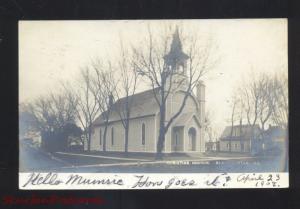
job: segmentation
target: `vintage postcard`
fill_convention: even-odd
[[[216,20],[161,20],[43,21],[19,21],[19,189],[29,190],[40,189],[136,189],[275,188],[289,188],[288,145],[288,90],[287,19],[222,19]]]

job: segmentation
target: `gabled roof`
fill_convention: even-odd
[[[270,126],[268,130],[265,131],[266,135],[268,135],[270,137],[282,137],[286,136],[287,133],[285,132],[287,131],[282,128],[278,126]]]
[[[123,111],[121,110],[124,109],[125,111],[126,105],[126,100],[130,101],[131,105],[131,118],[135,118],[145,116],[154,115],[159,111],[159,107],[155,99],[154,95],[154,91],[158,93],[158,88],[154,89],[152,89],[144,91],[128,97],[127,100],[125,97],[118,100],[112,105],[111,109],[111,113],[109,119],[109,121],[113,121],[120,120],[120,116],[119,113]],[[106,112],[104,112],[94,121],[93,125],[100,125],[105,122],[104,121],[104,114],[106,114]]]
[[[150,101],[149,100],[153,98],[154,100],[154,91],[156,95],[158,92],[159,88],[155,88],[154,90],[152,89],[148,90],[132,95],[127,98],[131,103],[132,106],[146,105],[145,104]],[[114,103],[112,108],[115,109],[124,107],[126,103],[126,97],[122,97],[124,98],[121,98]]]
[[[231,126],[227,126],[224,130],[222,134],[220,139],[223,140],[231,140],[229,139],[236,140],[248,140],[254,136],[255,138],[260,133],[260,129],[258,125],[255,125],[253,128],[253,133],[252,131],[252,127],[249,125],[236,125],[232,127]],[[232,136],[231,134],[232,132]]]
[[[200,126],[200,121],[196,114],[194,112],[190,112],[188,113],[184,113],[180,114],[176,120],[173,126],[175,127],[178,126],[176,127],[180,126],[184,126],[193,118],[195,118],[197,124]]]

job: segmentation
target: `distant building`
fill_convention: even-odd
[[[234,126],[227,126],[223,132],[220,139],[220,151],[227,152],[238,152],[245,153],[256,152],[257,148],[259,147],[258,142],[260,138],[260,129],[258,125],[254,125],[256,126],[252,127],[249,125],[238,125]]]
[[[268,129],[269,130],[266,130],[263,136],[264,136],[264,143],[263,145],[265,150],[274,151],[281,151],[287,148],[287,131],[284,129],[278,126],[272,126],[270,125]]]
[[[205,143],[206,151],[207,152],[215,152],[219,150],[219,141],[211,141],[211,140]]]
[[[22,137],[21,139],[23,139],[31,141],[31,143],[35,144],[39,146],[40,146],[42,141],[40,132],[36,131],[27,131]]]
[[[197,91],[196,95],[191,91],[184,108],[180,115],[174,120],[166,134],[163,153],[186,152],[205,152],[204,130],[203,129],[205,97],[205,85],[200,81],[197,86]],[[154,93],[157,94],[159,89],[151,89],[131,96],[132,102],[131,109],[128,150],[130,152],[150,152],[155,153],[157,150],[157,142],[159,134],[159,120],[160,112]],[[106,151],[112,151],[123,152],[125,149],[125,132],[119,115],[120,109],[125,107],[125,98],[122,98],[111,104],[111,112],[107,128],[106,143]],[[164,56],[166,64],[170,66],[170,69],[176,72],[175,75],[181,77],[174,77],[172,82],[178,82],[178,78],[187,77],[187,59],[189,58],[182,50],[181,39],[180,41],[178,30],[174,34],[169,53]],[[181,86],[171,92],[167,99],[166,106],[166,121],[168,121],[179,109],[184,96],[185,84],[183,81]],[[93,122],[93,133],[91,141],[91,150],[103,151],[103,137],[105,125],[103,114]]]

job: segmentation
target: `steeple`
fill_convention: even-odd
[[[190,57],[182,51],[182,44],[180,39],[178,27],[177,26],[174,33],[169,53],[164,56],[165,61],[167,65],[172,67],[173,70],[177,70],[178,67],[181,66],[184,68],[186,63],[186,60]]]

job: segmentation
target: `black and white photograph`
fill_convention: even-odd
[[[270,19],[223,19],[179,20],[102,20],[60,21],[19,21],[19,189],[178,189],[203,188],[289,188],[288,127],[289,106],[288,91],[288,19]]]

